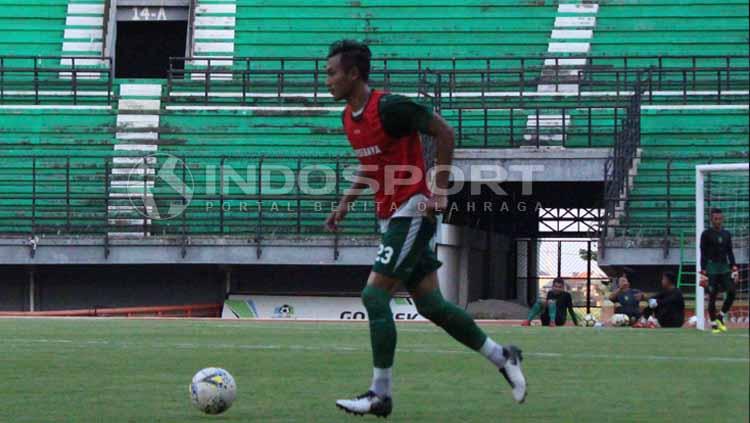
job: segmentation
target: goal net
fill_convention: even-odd
[[[710,209],[720,208],[724,217],[723,227],[731,233],[735,258],[739,268],[738,280],[736,285],[737,293],[733,309],[730,313],[730,323],[747,324],[748,314],[748,260],[750,245],[749,233],[750,219],[750,191],[748,181],[750,177],[748,162],[737,164],[712,164],[696,166],[696,214],[695,218],[696,228],[696,264],[695,303],[696,327],[701,330],[707,328],[707,299],[703,288],[700,284],[701,272],[700,253],[700,237],[703,230],[710,227]],[[717,303],[717,310],[721,306]]]

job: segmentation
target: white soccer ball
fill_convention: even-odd
[[[593,315],[589,314],[586,314],[583,320],[584,326],[588,327],[592,327],[597,323],[596,319]]]
[[[210,414],[219,414],[230,408],[236,396],[236,384],[231,374],[225,370],[220,368],[209,367],[201,370],[193,377],[189,390],[192,404],[205,413]]]
[[[630,320],[628,316],[624,314],[615,314],[611,317],[610,322],[612,326],[617,326],[622,327],[631,325],[630,324]]]

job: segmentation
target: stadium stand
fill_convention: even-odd
[[[0,55],[21,55],[58,56],[61,52],[68,0],[53,0],[29,2],[18,0],[1,0],[0,5]]]

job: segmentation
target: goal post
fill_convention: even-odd
[[[695,183],[695,225],[696,229],[695,246],[695,265],[696,269],[695,276],[695,302],[696,328],[704,331],[706,327],[704,289],[701,285],[701,264],[700,237],[706,226],[707,208],[716,207],[722,208],[724,204],[733,203],[732,213],[737,213],[737,221],[732,221],[733,226],[739,224],[737,230],[746,231],[737,238],[733,232],[733,239],[747,243],[747,222],[748,204],[748,174],[750,167],[749,163],[737,163],[735,164],[705,164],[696,166]],[[722,183],[721,176],[729,176],[728,182],[724,182],[726,190],[719,193],[714,188]],[[735,228],[729,226],[730,233]],[[711,178],[717,174],[720,178]],[[728,196],[734,196],[728,200]],[[736,242],[733,247],[737,248]]]

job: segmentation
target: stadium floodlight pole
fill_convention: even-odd
[[[695,252],[695,266],[696,270],[695,293],[695,313],[697,321],[695,326],[699,330],[705,330],[705,318],[704,289],[701,285],[701,262],[700,239],[701,235],[704,230],[705,213],[704,206],[705,201],[704,190],[704,177],[706,173],[718,171],[739,171],[750,169],[750,164],[746,163],[738,163],[736,164],[716,164],[696,165],[696,185],[695,220],[696,231]]]

